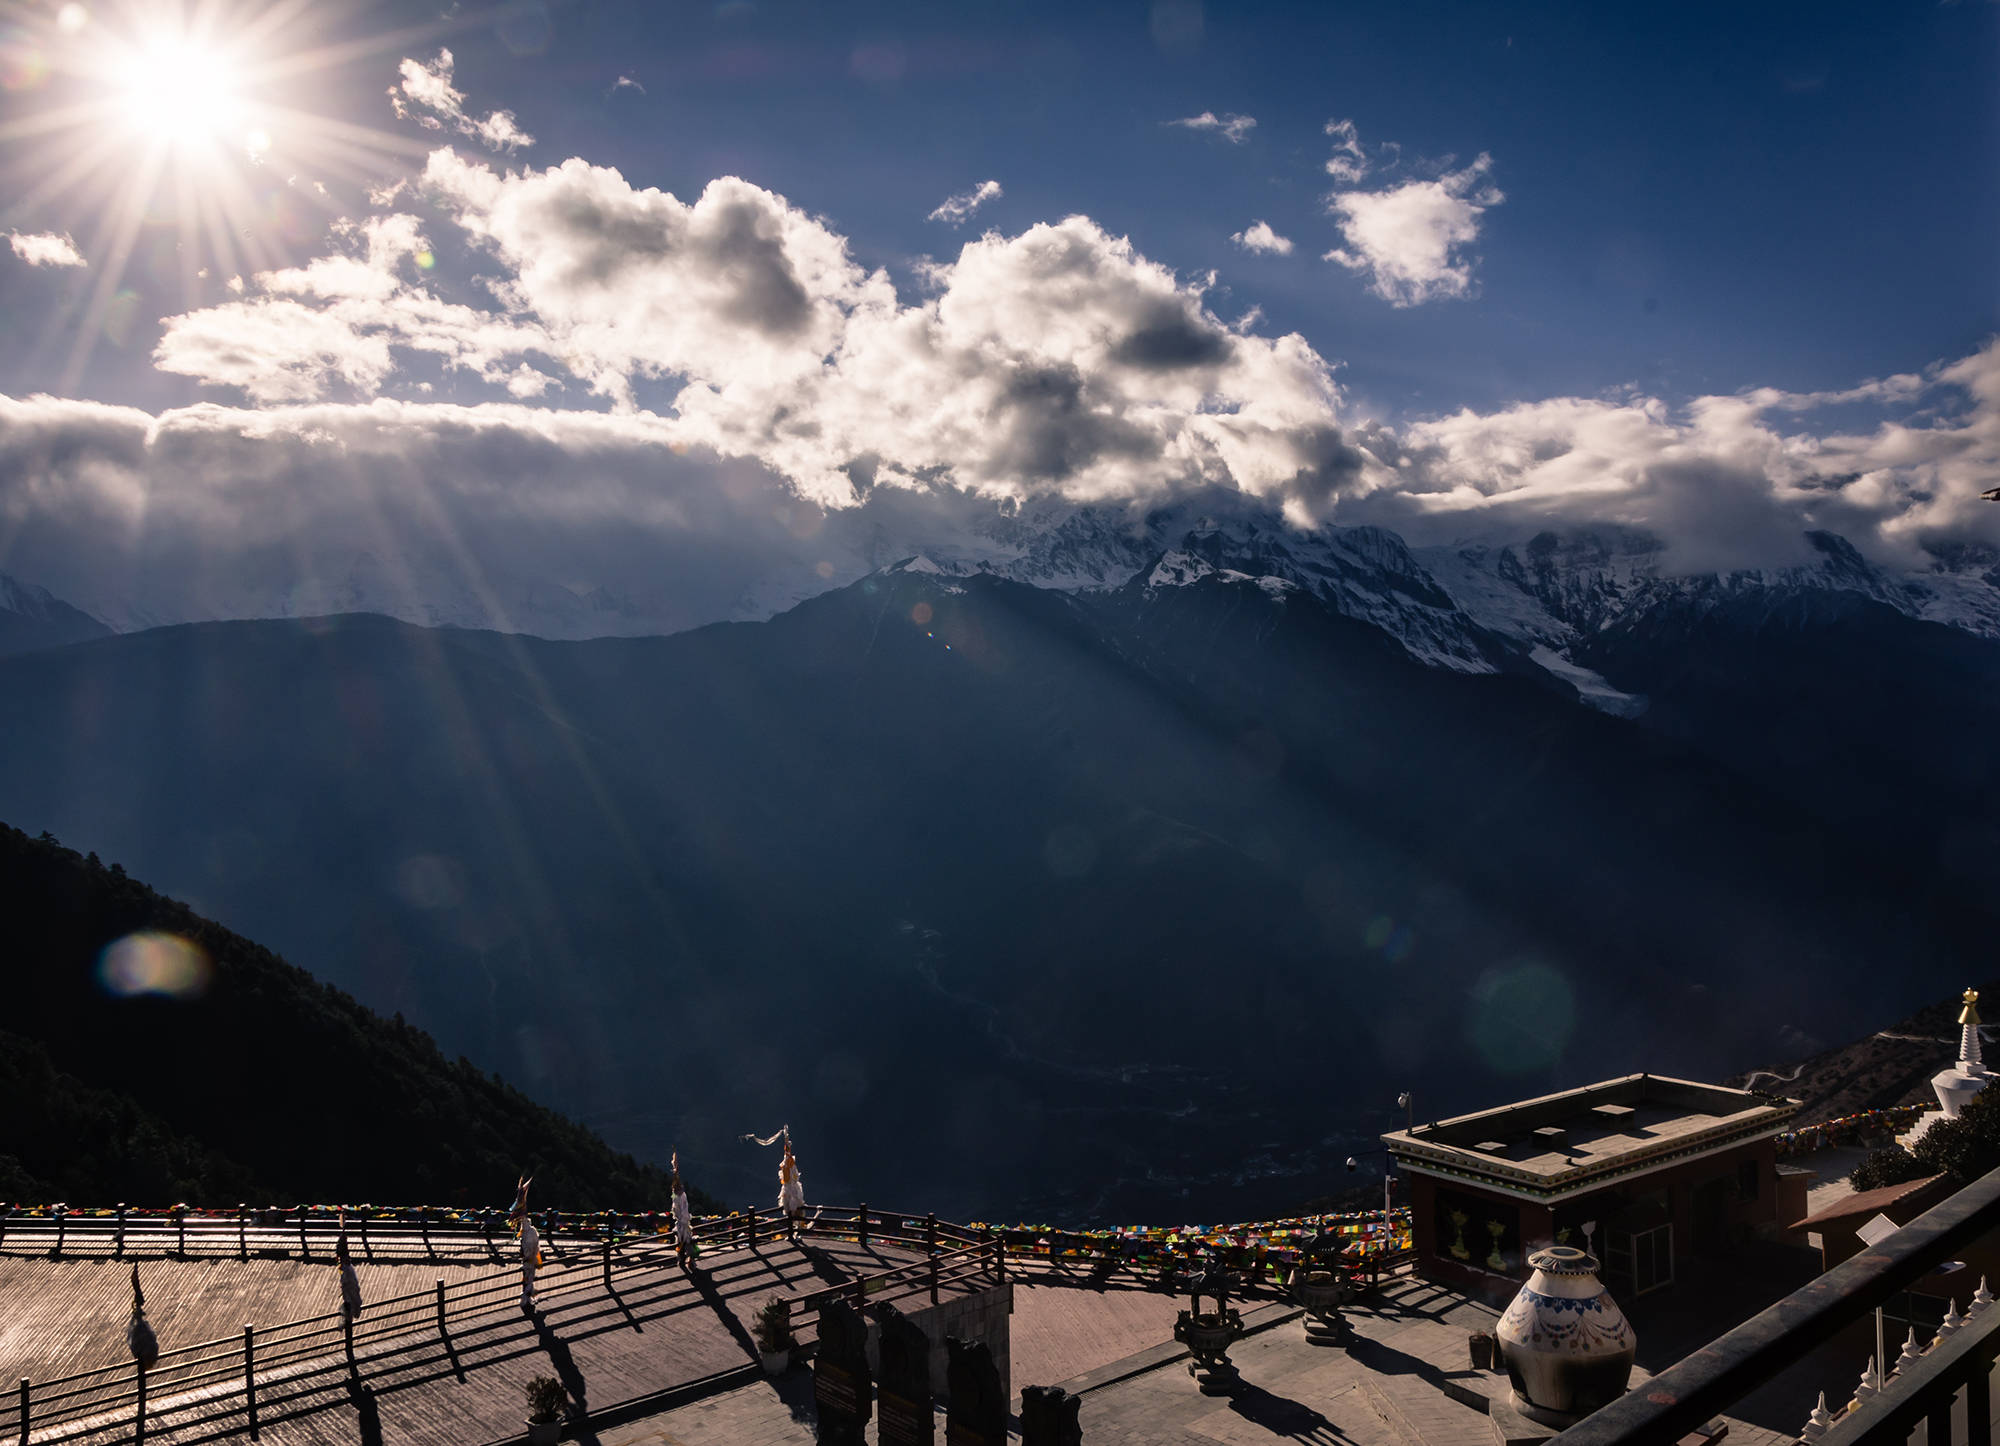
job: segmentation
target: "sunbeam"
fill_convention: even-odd
[[[144,4],[128,0],[97,11],[75,2],[10,25],[9,61],[0,82],[0,182],[11,197],[10,215],[56,207],[79,236],[89,236],[93,279],[60,368],[60,386],[69,393],[86,373],[143,236],[169,236],[182,307],[204,302],[202,282],[281,263],[289,250],[339,208],[327,184],[365,189],[427,148],[416,140],[336,118],[314,107],[332,96],[332,71],[407,45],[449,24],[332,40],[307,26],[326,23],[298,0]]]

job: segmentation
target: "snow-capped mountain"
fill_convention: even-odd
[[[1802,594],[1851,596],[1985,638],[2000,639],[2000,551],[1982,543],[1936,543],[1920,570],[1884,567],[1832,532],[1806,534],[1800,562],[1780,567],[1690,574],[1661,539],[1636,528],[1600,526],[1418,548],[1379,526],[1293,527],[1277,512],[1234,494],[1210,493],[1151,510],[1045,501],[954,523],[947,535],[933,535],[921,519],[893,526],[863,509],[829,515],[811,551],[768,564],[733,595],[675,571],[611,582],[546,576],[527,570],[406,565],[365,550],[329,549],[291,562],[294,572],[266,562],[205,575],[195,605],[160,614],[143,595],[78,597],[88,611],[124,632],[177,622],[375,612],[423,625],[502,630],[556,639],[669,634],[714,621],[760,621],[875,571],[914,559],[947,574],[985,574],[1070,593],[1124,588],[1138,578],[1155,591],[1208,577],[1304,590],[1347,617],[1380,628],[1419,663],[1456,672],[1538,671],[1604,711],[1633,716],[1645,708],[1646,677],[1607,677],[1599,639],[1668,617],[1781,604]],[[38,590],[0,583],[0,618],[33,616]],[[52,637],[45,619],[31,628],[37,638]]]
[[[1803,594],[1846,594],[1985,638],[2000,639],[2000,551],[1977,543],[1937,544],[1923,570],[1903,571],[1871,562],[1843,537],[1821,530],[1804,535],[1806,560],[1789,566],[1692,573],[1676,568],[1662,540],[1636,528],[1602,527],[1543,533],[1513,541],[1410,548],[1393,532],[1377,527],[1294,529],[1273,514],[1244,510],[1222,515],[1165,508],[1140,518],[1082,507],[1014,539],[1008,555],[955,562],[1039,585],[1071,590],[1115,587],[1144,574],[1148,588],[1181,585],[1215,573],[1248,581],[1272,578],[1306,589],[1349,617],[1381,627],[1418,661],[1459,671],[1490,672],[1518,659],[1564,682],[1591,706],[1627,716],[1644,710],[1645,698],[1585,666],[1573,651],[1588,640],[1668,615],[1698,617],[1724,607],[1774,608]]]
[[[1726,606],[1762,601],[1773,604],[1801,593],[1845,593],[1868,599],[1912,618],[1935,622],[1988,638],[2000,638],[2000,554],[1971,544],[1941,551],[1928,571],[1897,573],[1870,562],[1844,538],[1824,530],[1804,534],[1811,560],[1787,567],[1689,574],[1671,569],[1660,541],[1636,530],[1598,528],[1563,534],[1543,532],[1518,544],[1424,548],[1414,554],[1454,601],[1482,626],[1527,647],[1563,655],[1580,640],[1636,624],[1667,610],[1698,615]]]
[[[1636,528],[1602,527],[1542,533],[1512,541],[1411,548],[1395,532],[1372,526],[1296,529],[1274,513],[1210,498],[1202,507],[1183,505],[1141,513],[1081,506],[1004,519],[976,537],[921,551],[923,566],[948,573],[984,572],[1066,592],[1120,588],[1139,578],[1147,590],[1187,585],[1203,579],[1305,589],[1345,616],[1382,628],[1420,663],[1462,672],[1492,672],[1532,665],[1605,712],[1631,716],[1644,711],[1643,679],[1624,687],[1587,666],[1578,655],[1590,640],[1672,615],[1697,618],[1722,607],[1776,607],[1802,594],[1851,594],[1912,617],[2000,640],[2000,552],[1974,543],[1938,548],[1927,571],[1901,572],[1872,563],[1842,537],[1825,531],[1804,535],[1805,561],[1786,567],[1691,573],[1676,568],[1662,540]]]
[[[55,597],[46,589],[0,574],[0,654],[17,653],[110,635],[112,630],[94,617]]]
[[[1214,574],[1234,575],[1245,581],[1273,580],[1309,591],[1343,614],[1384,629],[1420,662],[1461,672],[1495,672],[1502,666],[1506,645],[1491,637],[1437,582],[1396,534],[1378,527],[1330,527],[1308,532],[1287,526],[1276,514],[1240,508],[1222,511],[1179,505],[1142,514],[1084,507],[1030,519],[979,540],[988,543],[925,553],[947,569],[988,572],[1033,585],[1071,591],[1119,588],[1144,573],[1151,587],[1177,586]]]

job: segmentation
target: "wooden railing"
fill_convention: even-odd
[[[2000,1170],[1993,1171],[1895,1231],[1886,1240],[1833,1268],[1798,1290],[1557,1436],[1557,1446],[1671,1446],[1895,1295],[1917,1283],[1968,1245],[2000,1228]],[[1970,1446],[1990,1446],[1989,1375],[2000,1352],[2000,1312],[1982,1281],[1968,1313],[1960,1316],[1955,1301],[1943,1329],[1927,1344],[1910,1341],[1896,1362],[1870,1361],[1856,1386],[1817,1407],[1800,1432],[1801,1440],[1821,1446],[1882,1446],[1909,1441],[1916,1425],[1926,1423],[1930,1444],[1969,1439]],[[1953,1436],[1954,1405],[1962,1397],[1969,1438]]]
[[[135,1416],[140,1401],[195,1405],[217,1435],[247,1429],[333,1384],[365,1375],[368,1358],[433,1337],[448,1357],[453,1334],[518,1313],[522,1285],[514,1239],[503,1212],[245,1207],[235,1213],[140,1213],[127,1210],[0,1215],[0,1253],[96,1258],[286,1256],[332,1263],[343,1222],[355,1261],[488,1260],[501,1268],[368,1304],[358,1322],[333,1311],[164,1351],[142,1379],[129,1361],[19,1386],[0,1398],[0,1446],[48,1442]],[[977,1281],[1004,1282],[1019,1270],[1075,1261],[1110,1268],[1136,1265],[1134,1248],[1097,1233],[975,1227],[866,1205],[814,1207],[803,1222],[812,1237],[915,1252],[916,1259],[787,1300],[793,1334],[810,1347],[825,1302],[842,1296],[856,1303],[937,1303],[945,1293]],[[559,1303],[598,1288],[609,1291],[619,1273],[657,1267],[675,1256],[669,1216],[534,1212],[545,1250],[571,1269],[536,1284],[537,1305]],[[751,1247],[789,1235],[793,1222],[769,1208],[701,1219],[693,1227],[701,1252]],[[1243,1269],[1254,1292],[1260,1275],[1242,1249],[1203,1244],[1144,1262],[1156,1266],[1202,1261]]]
[[[119,1207],[90,1210],[39,1210],[32,1214],[12,1213],[0,1205],[0,1254],[44,1254],[57,1258],[238,1257],[282,1255],[307,1260],[332,1260],[337,1239],[344,1231],[356,1260],[381,1262],[478,1258],[500,1261],[513,1241],[507,1213],[501,1210],[243,1205],[232,1211],[140,1211]],[[595,1243],[604,1238],[649,1237],[672,1224],[665,1212],[626,1214],[537,1211],[532,1215],[545,1240]]]
[[[241,1416],[254,1433],[260,1412],[275,1405],[269,1394],[291,1374],[332,1357],[344,1366],[369,1351],[433,1333],[445,1341],[469,1324],[518,1312],[522,1286],[518,1265],[454,1283],[439,1278],[430,1288],[367,1303],[362,1320],[353,1322],[338,1311],[263,1327],[246,1324],[239,1334],[163,1351],[142,1380],[134,1363],[119,1363],[37,1383],[22,1377],[14,1391],[0,1398],[0,1443],[57,1440],[62,1428],[135,1412],[143,1392],[147,1399],[205,1393],[204,1417]],[[615,1274],[656,1266],[674,1257],[673,1238],[650,1232],[597,1237],[596,1271],[574,1269],[536,1288],[537,1305],[559,1302],[597,1288],[610,1289]],[[789,1225],[775,1209],[705,1219],[695,1225],[696,1240],[704,1249],[749,1246],[783,1233]],[[591,1260],[581,1240],[572,1240],[572,1267]],[[323,1258],[334,1259],[330,1242]]]

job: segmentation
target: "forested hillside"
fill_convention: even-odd
[[[384,1019],[274,955],[90,856],[0,825],[0,908],[8,1033],[0,1036],[0,1112],[11,1122],[0,1160],[0,1189],[8,1198],[230,1205],[239,1201],[506,1204],[518,1171],[536,1174],[536,1203],[564,1209],[659,1209],[670,1203],[667,1174],[610,1149],[600,1138],[462,1059],[447,1060],[428,1035],[396,1019]],[[119,941],[152,933],[185,940],[198,954],[166,945],[169,966],[146,967],[144,950],[106,954]]]

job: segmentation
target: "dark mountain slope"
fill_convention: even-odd
[[[677,1143],[731,1199],[762,1198],[771,1162],[735,1137],[792,1123],[813,1193],[985,1212],[1250,1214],[1314,1192],[1402,1087],[1432,1116],[1634,1067],[1712,1075],[1779,1052],[1784,1026],[1828,1037],[1859,1027],[1855,990],[1893,943],[1960,971],[1895,862],[1850,839],[1836,869],[1801,863],[1791,843],[1824,825],[1675,740],[1579,708],[1551,685],[1423,669],[1380,633],[1298,592],[1243,579],[1079,598],[1002,581],[889,571],[760,623],[654,638],[560,644],[351,618],[164,629],[0,663],[0,809],[117,856],[381,1008],[402,1009],[441,1039],[657,1159]]]
[[[1661,610],[1606,632],[1578,651],[1582,661],[1652,698],[1645,725],[1788,798],[1820,826],[1797,846],[1832,870],[1855,839],[1869,841],[1920,885],[1917,904],[1950,929],[1955,947],[1971,949],[1997,925],[1988,876],[2000,855],[2000,644],[1905,615],[1856,593],[1804,590],[1735,598],[1709,608]]]
[[[1949,991],[1945,997],[1882,1029],[1803,1058],[1767,1065],[1738,1079],[1748,1087],[1779,1091],[1802,1102],[1801,1123],[1822,1122],[1865,1110],[1920,1103],[1935,1108],[1937,1101],[1930,1080],[1957,1060],[1960,1032],[1957,1020],[1962,1006],[1958,991]],[[2000,998],[2000,980],[1977,985],[1986,1015],[1994,1014],[1993,1001]],[[1990,1038],[1982,1046],[1990,1056],[1996,1049]]]
[[[56,1069],[45,1048],[16,1034],[0,1033],[0,1109],[9,1123],[6,1152],[0,1154],[0,1200],[94,1204],[130,1201],[156,1205],[183,1202],[296,1200],[297,1192],[281,1191],[259,1182],[249,1170],[180,1133],[125,1095],[92,1087]]]
[[[1510,1045],[1494,1038],[1497,981],[1553,966],[1577,1037],[1562,1046],[1568,1072],[1655,1066],[1712,1075],[1783,1028],[1813,1027],[1837,1015],[1838,980],[1867,981],[1882,951],[1941,947],[1941,921],[1923,903],[1928,885],[1890,851],[1856,837],[1832,860],[1795,848],[1811,817],[1690,747],[1585,709],[1550,707],[1550,692],[1522,678],[1469,679],[1408,667],[1365,628],[1254,587],[1206,580],[1192,588],[1124,591],[1133,637],[1158,669],[1177,673],[1188,706],[1283,759],[1283,784],[1342,820],[1370,819],[1388,876],[1432,890],[1411,917],[1419,931],[1482,915],[1511,936],[1443,950],[1444,960],[1486,960],[1461,997],[1471,1001],[1459,1037],[1484,1051],[1537,1053],[1535,1021],[1509,1022]],[[1424,971],[1392,970],[1406,995],[1417,978],[1448,985],[1436,951],[1412,950]],[[1230,596],[1228,608],[1198,596],[1204,587]]]
[[[229,1204],[261,1192],[281,1200],[505,1203],[518,1168],[535,1171],[542,1202],[566,1208],[662,1208],[669,1203],[666,1179],[467,1063],[446,1061],[427,1036],[398,1019],[385,1020],[249,942],[97,861],[11,829],[0,829],[0,916],[9,920],[3,954],[10,1033],[0,1040],[0,1088],[10,1105],[7,1168],[15,1196],[38,1185],[76,1201]],[[209,963],[205,986],[188,993],[121,994],[105,984],[105,946],[141,931],[161,931],[195,943]]]

